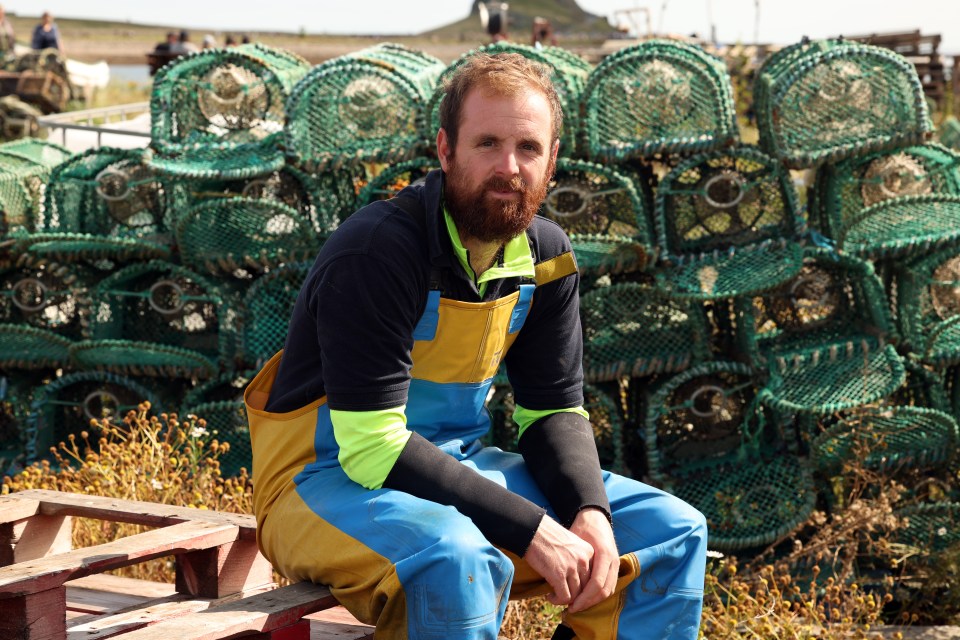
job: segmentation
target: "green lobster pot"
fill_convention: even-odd
[[[76,156],[54,168],[45,193],[43,211],[38,217],[34,232],[14,236],[17,250],[61,262],[110,259],[119,261],[165,257],[170,255],[173,243],[166,186],[156,171],[142,164],[143,151],[100,147]]]
[[[802,269],[797,276],[773,290],[754,296],[745,296],[735,301],[737,318],[736,338],[740,349],[754,366],[767,369],[768,382],[758,395],[765,404],[784,413],[826,414],[863,405],[884,398],[903,384],[906,377],[903,362],[892,345],[885,343],[892,329],[883,288],[870,263],[853,258],[815,250],[807,250]]]
[[[245,388],[256,372],[226,374],[197,387],[185,396],[180,411],[180,419],[193,415],[206,421],[205,429],[219,442],[229,444],[229,451],[219,457],[221,475],[226,478],[237,476],[242,467],[252,473],[252,455],[249,429],[243,397]]]
[[[422,151],[433,141],[425,132],[427,123],[426,104],[445,64],[425,53],[396,44],[385,43],[331,59],[315,67],[294,87],[286,104],[288,118],[284,138],[285,149],[297,165],[310,172],[345,163],[404,160]]]
[[[564,116],[564,125],[560,135],[560,156],[574,156],[579,154],[578,133],[580,129],[580,111],[579,104],[592,67],[586,60],[562,48],[549,46],[541,48],[503,41],[483,46],[465,53],[445,69],[431,96],[429,108],[430,118],[430,126],[426,132],[428,144],[433,141],[440,126],[440,105],[444,97],[443,80],[448,77],[474,55],[481,54],[494,55],[508,53],[517,54],[541,64],[549,70],[551,80],[557,92]]]
[[[960,150],[960,120],[953,116],[948,116],[942,122],[938,131],[938,137],[940,142],[945,146],[956,150]]]
[[[896,542],[930,552],[942,552],[956,545],[960,540],[960,504],[949,502],[939,502],[937,503],[923,503],[897,510],[896,515],[907,520],[906,527],[898,528],[894,537]]]
[[[900,330],[907,347],[923,362],[939,368],[960,363],[960,249],[952,248],[920,257],[897,266],[897,317]]]
[[[673,296],[697,300],[708,300],[745,295],[774,287],[795,276],[802,266],[801,236],[804,224],[790,175],[779,163],[752,147],[743,146],[728,150],[693,156],[683,161],[663,179],[657,191],[655,218],[665,268],[657,274],[658,285]]]
[[[205,270],[211,274],[241,276],[265,271],[285,263],[313,259],[321,243],[309,219],[304,218],[298,211],[277,201],[239,197],[206,201],[191,209],[181,217],[176,226],[177,243],[183,263],[196,270]]]
[[[881,472],[904,468],[927,468],[939,466],[948,461],[956,448],[958,426],[954,417],[944,412],[925,407],[895,406],[867,407],[826,418],[820,426],[822,430],[812,441],[810,447],[810,461],[821,471],[834,474],[842,472],[844,463],[858,461],[866,468]]]
[[[295,54],[256,43],[221,49],[212,49],[179,58],[159,71],[154,80],[150,103],[151,115],[152,153],[146,160],[156,169],[179,176],[208,179],[224,178],[233,179],[247,178],[276,171],[285,164],[280,142],[287,116],[285,103],[294,86],[310,70],[310,63]]]
[[[621,282],[605,287],[597,287],[583,294],[580,301],[580,313],[584,336],[583,366],[585,378],[592,382],[615,380],[625,376],[642,376],[680,371],[710,357],[709,336],[706,319],[700,307],[682,300],[669,298],[652,285],[633,282]]]
[[[92,275],[74,266],[40,262],[30,265],[22,265],[0,274],[0,366],[18,369],[33,369],[66,366],[69,362],[69,346],[82,337],[82,331],[87,322],[90,309],[89,289],[93,282]]]
[[[75,434],[78,438],[82,431],[90,431],[90,420],[110,419],[118,423],[128,411],[134,410],[144,401],[150,402],[152,410],[161,413],[164,409],[157,396],[151,389],[132,378],[103,371],[86,371],[68,374],[35,388],[26,427],[26,460],[30,462],[45,457],[51,448]],[[97,442],[96,434],[92,434],[91,442]]]
[[[242,341],[242,355],[245,362],[253,367],[259,367],[283,348],[294,306],[301,288],[312,265],[312,262],[286,264],[261,276],[251,284],[244,298],[244,315]]]
[[[33,230],[38,213],[43,190],[50,177],[51,170],[68,159],[72,153],[63,147],[41,140],[30,138],[0,144],[0,237],[12,232]]]
[[[645,182],[633,180],[625,174],[597,164],[565,158],[557,160],[555,174],[548,186],[548,193],[538,213],[556,222],[569,234],[580,272],[587,276],[643,270],[655,261],[657,253],[651,222],[651,196]]]
[[[696,46],[677,41],[649,40],[609,55],[590,73],[581,101],[585,119],[582,126],[586,155],[592,159],[617,162],[632,158],[647,158],[660,154],[702,153],[733,144],[739,136],[735,112],[731,80],[723,62]]]
[[[102,281],[93,292],[93,311],[85,340],[71,345],[70,352],[73,361],[82,368],[105,370],[131,375],[159,376],[179,378],[212,376],[233,357],[236,349],[238,315],[235,304],[220,291],[214,283],[186,268],[161,261],[152,261],[123,268]]]
[[[407,186],[422,181],[430,171],[441,168],[439,161],[434,157],[421,157],[386,166],[364,185],[357,196],[355,210],[376,201],[388,199],[394,196]]]
[[[889,49],[839,40],[801,42],[783,49],[764,60],[754,84],[754,101],[761,148],[793,168],[805,168],[870,152],[917,144],[933,131],[922,87],[912,62]]]

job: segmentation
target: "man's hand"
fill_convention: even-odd
[[[593,546],[580,537],[567,530],[548,515],[544,515],[524,557],[528,564],[543,577],[553,590],[546,599],[557,606],[571,604],[581,593],[591,574],[591,560],[594,554]]]
[[[589,608],[611,595],[615,589],[619,570],[619,555],[611,526],[605,514],[598,509],[588,508],[580,511],[569,530],[592,547],[593,557],[588,580],[581,582],[581,590],[569,606],[569,612],[574,613]]]

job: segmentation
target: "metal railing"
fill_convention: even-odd
[[[101,147],[103,133],[148,138],[152,135],[148,132],[115,126],[119,123],[127,122],[132,115],[138,115],[149,112],[149,101],[67,112],[39,117],[37,121],[39,126],[53,131],[60,130],[61,134],[61,144],[66,146],[68,129],[96,133],[96,146]]]

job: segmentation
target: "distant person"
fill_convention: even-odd
[[[176,43],[170,49],[171,53],[184,54],[193,53],[199,51],[198,47],[190,41],[189,31],[182,30]]]
[[[14,31],[12,25],[6,16],[4,7],[0,4],[0,57],[10,57],[14,56],[15,38]]]
[[[40,50],[52,48],[63,52],[63,47],[58,28],[54,21],[52,14],[48,12],[44,12],[41,17],[41,21],[34,29],[32,36],[32,48],[35,50]]]
[[[228,34],[225,39],[225,47],[232,47],[237,45],[236,39],[232,35]]]
[[[177,42],[177,34],[171,31],[166,34],[166,41],[156,44],[155,51],[159,53],[168,53],[172,51]]]
[[[241,39],[242,44],[249,44],[251,41],[250,37],[246,34],[245,33],[242,37],[242,41]]]
[[[206,34],[203,39],[201,48],[205,50],[217,47],[217,43],[215,37],[211,34]]]

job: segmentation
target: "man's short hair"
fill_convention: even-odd
[[[547,100],[550,106],[552,123],[551,144],[559,139],[563,121],[562,105],[551,79],[551,72],[549,68],[518,53],[500,53],[492,55],[485,53],[478,53],[473,55],[444,80],[444,94],[439,113],[440,125],[446,132],[451,148],[456,146],[463,105],[468,93],[475,87],[490,91],[496,95],[512,96],[529,89],[540,92]]]

